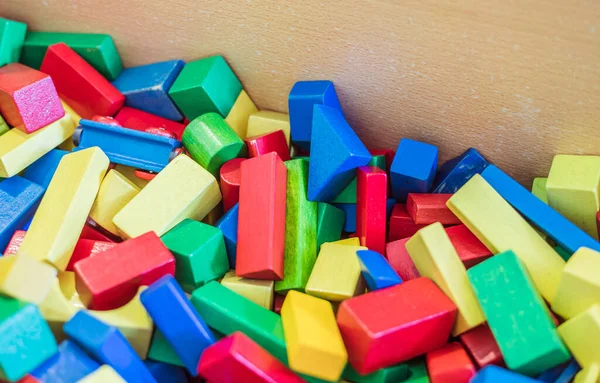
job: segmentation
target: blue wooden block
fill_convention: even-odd
[[[73,137],[76,147],[73,151],[83,150],[96,146],[103,150],[111,162],[149,171],[158,172],[164,168],[179,153],[178,149],[183,145],[180,141],[167,137],[88,120],[82,119]]]
[[[362,274],[370,291],[381,289],[402,283],[401,279],[385,258],[380,253],[370,250],[360,250],[356,252],[359,260]]]
[[[400,142],[390,169],[393,195],[397,202],[404,203],[409,193],[427,193],[430,189],[437,169],[438,153],[437,147],[433,145],[413,140],[404,137]]]
[[[563,369],[560,374],[554,382],[555,383],[568,383],[572,381],[575,377],[575,375],[582,369],[579,365],[576,360],[571,360]]]
[[[311,146],[311,158],[309,163],[308,200],[326,202],[336,197],[339,193],[355,176],[357,167],[366,165],[373,157],[346,121],[341,112],[337,109],[321,105],[314,105]]]
[[[432,193],[454,193],[459,189],[475,174],[481,173],[490,163],[474,148],[470,148],[461,155],[445,162],[440,168],[434,182]]]
[[[478,372],[470,381],[470,383],[540,383],[540,381],[526,376],[521,375],[503,368],[493,365],[487,365]]]
[[[553,383],[556,381],[563,371],[568,364],[568,362],[567,362],[554,367],[536,376],[536,379],[542,382],[549,383]]]
[[[45,188],[37,184],[19,176],[14,176],[0,182],[0,213],[0,249],[5,249],[15,231],[21,229],[33,216],[38,206],[45,191]]]
[[[187,376],[184,369],[170,364],[147,360],[143,362],[154,378],[158,383],[187,383]]]
[[[215,227],[219,228],[222,231],[224,239],[229,262],[230,269],[234,269],[236,264],[237,233],[238,227],[238,204],[236,204],[219,219]]]
[[[193,376],[197,376],[197,366],[203,350],[215,342],[215,338],[211,331],[191,303],[173,276],[169,275],[163,277],[154,283],[140,295],[140,300],[153,320],[156,326],[161,332],[171,345],[184,364],[189,373]]]
[[[26,168],[25,172],[23,173],[23,177],[40,185],[47,188],[56,170],[60,161],[64,155],[69,154],[69,152],[58,149],[53,149]]]
[[[33,219],[33,217],[31,218],[19,229],[17,230],[20,230],[27,231],[29,228]]]
[[[312,129],[314,105],[324,105],[338,110],[342,113],[342,109],[333,82],[326,80],[319,80],[315,81],[302,81],[296,82],[289,93],[288,102],[288,107],[290,120],[291,138],[294,143],[307,151],[310,150],[310,145]]]
[[[179,121],[183,119],[183,116],[171,99],[168,94],[170,88],[185,64],[183,60],[170,60],[124,69],[116,80],[112,84],[126,96],[125,105],[135,108],[172,120]]]
[[[342,230],[347,233],[352,233],[356,232],[356,203],[340,203],[338,204],[331,204],[334,206],[344,211],[345,215],[344,225]]]
[[[517,182],[494,165],[489,165],[480,175],[510,204],[526,218],[544,232],[569,253],[572,254],[581,247],[587,247],[600,252],[600,243],[586,233],[551,207],[543,202],[522,186]]]
[[[66,323],[63,328],[66,335],[73,340],[89,354],[103,364],[108,364],[122,377],[128,382],[132,383],[135,382],[156,382],[135,351],[122,334],[116,327],[110,326],[92,316],[84,311],[79,311]]]
[[[100,365],[86,354],[77,344],[70,340],[65,340],[59,345],[58,352],[33,371],[31,373],[32,376],[45,383],[76,382],[97,369]]]

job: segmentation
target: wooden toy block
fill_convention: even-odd
[[[275,294],[274,296],[273,307],[272,311],[278,314],[282,313],[281,312],[281,309],[285,300],[286,296],[287,295],[283,295]]]
[[[127,381],[122,378],[120,374],[115,371],[110,365],[102,365],[92,373],[77,381],[77,383],[127,383]]]
[[[32,257],[26,254],[20,255],[4,256],[0,258],[0,293],[20,300],[37,304],[41,303],[46,297],[58,272],[50,265]]]
[[[81,308],[76,306],[72,300],[75,290],[75,279],[72,272],[61,272],[59,277],[55,278],[48,293],[45,298],[38,306],[40,313],[46,321],[56,340],[60,342],[67,338],[63,330],[64,324]]]
[[[273,307],[274,293],[274,282],[272,281],[242,278],[235,275],[235,270],[230,270],[223,278],[220,283],[224,286],[257,304],[265,308],[271,310]]]
[[[317,254],[323,243],[336,241],[340,239],[345,219],[345,212],[328,203],[320,202],[317,205],[317,225],[316,246]]]
[[[289,290],[297,290],[302,291],[306,285],[314,265],[317,255],[317,203],[309,201],[307,197],[308,171],[309,167],[308,162],[302,159],[295,159],[284,163],[287,170],[286,207],[284,264],[284,276],[282,280],[275,283],[275,292],[282,293]]]
[[[0,295],[0,351],[0,379],[6,379],[10,381],[17,381],[57,352],[57,345],[47,324],[42,317],[37,307],[31,304]]]
[[[561,371],[560,375],[556,378],[555,382],[561,383],[565,383],[572,382],[577,374],[581,369],[579,365],[575,360],[571,360]],[[541,380],[539,376],[538,379]]]
[[[88,220],[84,226],[81,232],[80,239],[86,239],[105,242],[122,242],[118,237],[110,238],[104,233],[100,232],[98,227],[94,225]]]
[[[237,157],[244,156],[246,148],[243,141],[234,132],[220,115],[216,113],[207,113],[192,120],[187,126],[183,133],[182,138],[183,144],[190,155],[196,162],[206,169],[216,177],[219,173],[221,166],[226,162]]]
[[[185,366],[179,357],[175,352],[160,330],[156,329],[154,333],[148,353],[147,358],[164,363],[180,367],[184,367]]]
[[[596,304],[591,306],[586,310],[573,317],[562,324],[558,328],[558,332],[568,348],[581,367],[585,368],[594,364],[600,363],[600,353],[597,346],[600,341],[600,306]]]
[[[241,175],[236,263],[236,274],[241,277],[272,280],[281,280],[284,276],[284,265],[286,205],[287,171],[286,166],[276,153],[269,153],[262,156],[247,160],[241,164]]]
[[[510,250],[512,250],[526,266],[537,289],[545,299],[551,301],[555,294],[562,269],[564,265],[564,261],[511,206],[477,173],[457,192],[448,201],[447,205],[452,211],[487,248],[495,254]]]
[[[185,124],[167,119],[154,114],[148,113],[141,110],[125,106],[124,105],[114,117],[123,127],[145,132],[151,128],[161,128],[175,135],[176,140],[181,140],[183,132],[186,126]]]
[[[84,225],[87,217],[109,164],[109,160],[99,148],[91,148],[87,150],[69,154],[63,157],[32,221],[31,225],[20,247],[19,255],[25,254],[37,259],[49,262],[60,270],[65,270]]]
[[[18,63],[13,63],[0,68],[0,112],[7,123],[26,133],[32,133],[63,117],[65,113],[52,80],[47,74],[41,72]]]
[[[355,176],[350,183],[330,202],[335,203],[356,203],[357,193],[357,179]],[[385,158],[383,155],[374,155],[367,165],[368,166],[374,166],[379,168],[385,171],[386,167]]]
[[[143,189],[150,181],[140,178],[136,174],[136,169],[125,165],[115,164],[117,165],[113,168],[127,178],[129,180],[135,184],[138,188]]]
[[[467,277],[466,269],[455,250],[441,223],[437,222],[420,230],[406,243],[406,247],[420,275],[432,279],[443,292],[456,304],[458,311],[457,319],[452,330],[453,337],[459,335],[485,322],[485,318],[483,313]]]
[[[255,113],[259,111],[245,90],[242,89],[228,115],[226,116],[225,120],[238,136],[243,139],[247,136],[248,118]]]
[[[143,362],[154,378],[158,383],[187,383],[188,379],[184,369],[165,363],[157,362],[148,360],[144,360]]]
[[[490,364],[502,366],[504,365],[504,360],[497,343],[489,327],[487,324],[483,324],[460,335],[460,341],[463,345],[479,368],[482,368]]]
[[[331,243],[337,245],[350,246],[360,246],[360,242],[359,238],[355,237],[347,237],[349,238],[341,239],[333,242]]]
[[[11,63],[15,63],[19,61],[24,43],[27,29],[27,25],[24,23],[3,18],[0,18],[0,67]]]
[[[430,381],[428,376],[428,372],[426,367],[426,363],[424,358],[416,358],[411,360],[407,363],[409,368],[409,378],[402,382],[409,383],[429,383]]]
[[[547,370],[536,376],[537,381],[548,382],[553,382],[558,381],[559,376],[561,376],[564,370],[566,370],[569,364],[570,363],[566,362],[558,365]],[[564,381],[567,383],[571,381],[572,379]]]
[[[515,383],[539,383],[537,379],[530,378],[494,365],[490,365],[481,369],[475,376],[471,381],[471,383],[496,383],[500,382]]]
[[[596,383],[600,381],[600,364],[594,364],[582,369],[577,373],[573,382],[576,383]]]
[[[548,204],[546,189],[547,178],[543,177],[536,177],[533,181],[531,189],[531,193],[539,199],[546,204]]]
[[[58,149],[53,149],[44,155],[25,169],[23,177],[45,188],[47,188],[56,170],[60,161],[65,155],[70,152]]]
[[[308,193],[309,199],[313,201],[326,202],[334,198],[345,188],[355,175],[356,168],[366,165],[371,159],[371,155],[347,122],[339,110],[321,105],[316,105],[313,115],[313,125],[311,143],[311,154]]]
[[[218,113],[222,116],[227,116],[230,112],[242,89],[242,85],[230,67],[222,56],[213,56],[186,63],[181,71],[169,91],[169,95],[179,109],[190,121],[206,113],[213,112]]]
[[[422,224],[416,224],[407,211],[405,204],[395,204],[389,219],[388,241],[391,242],[410,237],[416,233],[419,230],[428,225]]]
[[[508,368],[524,375],[535,375],[568,360],[570,356],[566,348],[560,339],[543,300],[536,290],[527,270],[512,250],[493,256],[468,270],[467,274],[496,341],[501,351]]]
[[[453,195],[451,194],[433,194],[409,193],[407,198],[406,209],[408,214],[416,224],[423,224],[427,225],[438,222],[444,225],[456,225],[460,224],[460,220],[450,211],[446,205],[447,200]]]
[[[351,364],[347,364],[342,376],[342,378],[355,383],[382,383],[405,382],[411,375],[408,364],[399,364],[389,367],[377,370],[376,372],[366,375],[361,375],[353,368]]]
[[[479,263],[492,256],[490,251],[466,226],[461,224],[445,228],[446,234],[447,234],[461,261],[467,269]]]
[[[19,248],[25,235],[26,231],[22,230],[16,230],[10,240],[3,253],[4,256],[14,255],[17,254]]]
[[[374,251],[368,250],[361,250],[356,252],[360,264],[362,275],[370,292],[373,291],[396,285],[402,283],[402,281],[396,272],[391,266],[383,255]]]
[[[281,130],[285,136],[286,141],[288,148],[290,145],[290,119],[288,114],[270,111],[258,111],[251,114],[248,119],[246,137],[254,137]]]
[[[161,236],[184,219],[188,218],[200,221],[220,202],[221,197],[217,181],[210,173],[185,155],[180,155],[172,161],[114,217],[113,222],[123,237],[130,238],[138,236],[149,231],[154,231],[157,235]]]
[[[423,277],[344,301],[338,309],[337,322],[349,355],[349,361],[359,374],[365,374],[405,361],[438,348],[446,343],[456,316],[456,307],[431,280]],[[403,310],[396,310],[395,307],[403,307]]]
[[[224,163],[220,169],[220,185],[223,201],[223,210],[226,212],[239,202],[239,190],[241,177],[240,164],[246,160],[245,158],[234,158]]]
[[[434,181],[432,193],[447,193],[451,194],[457,191],[475,174],[479,174],[490,164],[475,148],[469,148],[461,155],[447,161],[440,167]]]
[[[5,121],[0,114],[0,135],[1,135],[9,131],[11,129]]]
[[[318,297],[332,301],[342,301],[364,292],[364,282],[361,277],[361,269],[356,252],[359,250],[367,250],[367,248],[362,246],[354,246],[342,245],[335,243],[326,243],[321,246],[320,251],[305,288],[306,293]]]
[[[175,278],[184,290],[189,293],[212,280],[218,279],[224,276],[230,268],[222,232],[218,228],[190,219],[185,219],[161,237],[162,242],[171,252],[175,258],[176,266]]]
[[[430,379],[432,383],[442,383],[447,382],[464,383],[468,383],[476,372],[476,368],[462,345],[456,342],[451,342],[440,348],[427,353],[426,358],[427,367]]]
[[[74,342],[69,340],[64,340],[58,347],[58,352],[47,360],[30,373],[32,376],[38,379],[42,382],[75,382],[95,371],[100,366],[96,361],[91,358],[78,346]]]
[[[256,157],[271,152],[276,152],[283,161],[291,160],[289,148],[285,140],[285,136],[282,130],[278,130],[276,131],[264,134],[245,138],[244,141],[248,149],[248,157],[251,158]]]
[[[230,268],[234,268],[236,264],[237,244],[238,222],[238,204],[235,204],[229,211],[222,216],[216,224],[215,227],[219,228],[223,234]]]
[[[583,246],[591,248],[600,252],[600,243],[599,243],[552,208],[537,198],[518,183],[494,165],[490,165],[480,174],[496,191],[501,196],[518,211],[530,222],[553,239],[557,243],[569,252],[573,253]],[[595,218],[595,211],[593,215]]]
[[[382,170],[373,166],[362,166],[357,169],[357,228],[356,232],[360,240],[362,245],[380,253],[385,253],[386,235],[386,208],[387,186],[387,174]]]
[[[438,148],[430,144],[417,141],[406,138],[403,138],[400,142],[390,169],[390,174],[394,198],[401,203],[405,202],[409,193],[426,193],[430,190],[437,170],[438,152]]]
[[[288,105],[290,116],[290,124],[292,141],[306,150],[310,149],[311,138],[312,134],[313,112],[315,105],[324,105],[342,111],[333,82],[324,80],[326,81],[300,81],[296,82],[290,91],[288,98]]]
[[[343,211],[345,218],[342,230],[347,233],[356,233],[357,213],[357,208],[356,204],[333,204],[333,206]]]
[[[390,265],[399,276],[403,282],[421,277],[406,247],[406,243],[412,238],[408,237],[397,241],[389,242],[386,246],[386,253],[387,259]]]
[[[2,211],[0,218],[0,249],[6,248],[16,230],[22,228],[33,216],[41,200],[45,190],[37,184],[19,176],[14,176],[0,182],[0,211]]]

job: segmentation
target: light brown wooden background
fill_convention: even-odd
[[[260,108],[287,111],[287,94],[294,81],[306,79],[332,79],[336,85],[347,117],[369,146],[395,148],[401,136],[432,142],[440,147],[442,160],[458,154],[470,146],[477,147],[492,161],[526,184],[535,176],[546,174],[554,153],[579,153],[600,154],[600,0],[466,0],[444,1],[422,0],[341,1],[323,0],[270,1],[254,0],[0,0],[0,16],[26,21],[32,30],[103,32],[113,35],[126,66],[173,58],[193,59],[218,53],[226,57]]]

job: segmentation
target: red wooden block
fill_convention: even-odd
[[[240,331],[234,333],[220,340],[203,351],[198,366],[198,373],[211,382],[218,383],[232,383],[236,382],[251,383],[303,383],[304,381],[268,352]]]
[[[416,224],[409,215],[404,204],[395,204],[390,217],[389,223],[388,242],[390,242],[413,236],[418,230],[428,225],[420,224]]]
[[[504,366],[504,360],[497,343],[492,333],[487,324],[483,324],[471,330],[460,335],[460,340],[479,368],[482,368],[487,365],[494,364],[492,365]]]
[[[4,256],[13,255],[17,254],[18,251],[26,233],[26,231],[22,230],[16,230],[10,240],[5,250],[4,251]]]
[[[123,105],[126,97],[88,63],[63,42],[49,46],[46,52],[40,70],[50,75],[59,94],[67,104],[73,108],[82,118],[91,119],[96,115],[105,116],[113,116]]]
[[[274,297],[273,311],[278,314],[280,314],[283,303],[285,299],[285,296],[283,295],[275,294]]]
[[[356,233],[360,240],[361,245],[385,255],[386,247],[386,209],[387,187],[387,174],[382,170],[377,167],[371,166],[362,166],[357,169],[357,192],[356,215]]]
[[[241,177],[240,166],[242,162],[247,160],[243,158],[235,158],[228,161],[223,164],[220,169],[220,183],[224,212],[226,212],[232,208],[235,204],[239,202],[239,192]]]
[[[451,194],[431,194],[409,193],[407,199],[406,208],[409,215],[416,224],[421,224],[428,225],[436,222],[440,222],[444,225],[456,225],[462,223],[450,210],[446,205],[447,200],[453,195]]]
[[[138,237],[123,242],[92,257],[86,258],[76,263],[74,267],[76,278],[76,287],[82,301],[89,308],[97,310],[105,310],[117,308],[130,301],[135,295],[139,287],[143,285],[149,285],[166,274],[174,275],[175,267],[175,259],[154,232],[149,232]]]
[[[356,370],[363,375],[413,358],[438,348],[446,343],[457,314],[457,307],[429,278],[418,278],[401,284],[342,301],[337,314],[337,322],[349,355],[349,361]]]
[[[369,152],[374,156],[383,155],[385,158],[386,168],[386,172],[389,173],[391,166],[392,163],[395,156],[395,151],[390,149],[370,149]]]
[[[406,248],[406,244],[411,237],[387,243],[386,248],[386,256],[391,266],[398,274],[403,282],[421,277]]]
[[[459,257],[467,269],[479,263],[492,256],[492,254],[485,246],[466,226],[461,224],[461,225],[452,226],[445,229]]]
[[[92,240],[88,239],[79,239],[74,249],[66,269],[68,271],[74,271],[74,265],[79,261],[88,257],[96,255],[104,251],[115,247],[118,243]]]
[[[468,383],[476,372],[476,368],[461,344],[457,342],[453,342],[447,344],[441,348],[427,353],[426,358],[426,363],[431,383],[445,383],[449,382],[458,383]]]
[[[130,107],[124,106],[119,111],[114,118],[124,127],[140,131],[145,131],[149,128],[162,128],[174,134],[177,140],[181,140],[182,135],[186,125],[182,123],[177,122]]]
[[[33,132],[63,117],[65,113],[52,80],[47,74],[18,63],[12,63],[0,68],[0,112],[8,124],[27,133]]]
[[[87,239],[106,242],[117,242],[110,237],[101,232],[96,228],[93,227],[88,223],[85,224],[80,235],[80,239]]]
[[[251,158],[266,154],[267,153],[274,152],[278,154],[280,158],[284,161],[290,160],[290,151],[284,134],[282,130],[272,132],[257,136],[245,138],[244,141],[246,143],[248,150],[248,156]]]
[[[244,161],[241,165],[241,178],[239,202],[238,231],[238,236],[236,262],[236,274],[241,277],[271,280],[279,280],[283,278],[284,268],[283,262],[285,230],[287,170],[283,162],[277,154],[273,152]]]

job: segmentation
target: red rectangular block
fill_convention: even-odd
[[[98,254],[102,252],[112,248],[117,245],[117,243],[92,240],[88,239],[82,239],[80,238],[77,243],[74,249],[66,269],[68,271],[74,271],[74,266],[77,262],[81,260]]]
[[[389,176],[391,167],[391,165],[395,156],[395,151],[390,149],[369,149],[370,154],[373,156],[383,155],[385,158],[386,172],[388,175],[388,195],[392,194],[391,184],[391,180]]]
[[[67,104],[73,108],[82,118],[90,119],[96,115],[103,116],[113,116],[123,105],[125,101],[125,96],[97,71],[74,51],[64,43],[59,43],[50,46],[46,52],[40,70],[50,75],[59,94]]]
[[[119,111],[114,117],[123,127],[140,131],[145,131],[150,128],[162,128],[174,134],[178,140],[181,140],[183,132],[186,126],[185,124],[177,122],[130,107],[124,106]]]
[[[368,247],[371,250],[384,254],[386,250],[386,209],[387,187],[387,174],[382,170],[377,167],[371,166],[362,166],[357,169],[357,193],[356,216],[356,232],[362,246]]]
[[[479,263],[492,256],[492,253],[485,246],[466,226],[461,224],[461,225],[452,226],[445,229],[459,257],[467,269]]]
[[[23,241],[26,231],[22,230],[16,230],[10,240],[5,250],[4,251],[4,256],[13,255],[17,254],[18,251]]]
[[[427,225],[415,223],[408,213],[404,204],[396,204],[393,208],[389,221],[388,243],[397,240],[410,237],[416,233],[419,230]]]
[[[143,285],[149,285],[161,277],[168,274],[174,275],[175,269],[175,260],[171,253],[154,232],[150,232],[123,242],[92,257],[86,258],[76,263],[74,267],[77,290],[83,303],[91,309],[100,310],[105,310],[117,308],[130,301],[135,295],[139,287]]]
[[[460,335],[460,340],[479,368],[482,368],[487,365],[491,364],[501,366],[505,365],[503,357],[496,341],[492,333],[487,324],[483,324]]]
[[[409,215],[416,224],[428,225],[436,222],[440,222],[444,225],[456,225],[462,223],[446,205],[447,200],[453,195],[451,194],[431,194],[409,193],[407,199],[406,208]]]
[[[241,162],[241,174],[238,221],[238,236],[236,262],[236,274],[241,277],[271,280],[279,280],[283,278],[284,268],[283,260],[284,250],[286,205],[287,170],[283,162],[277,154],[273,152]]]
[[[386,256],[391,266],[398,274],[403,282],[421,277],[415,265],[406,248],[406,244],[410,238],[410,237],[387,243],[386,248]]]
[[[418,278],[398,285],[352,298],[342,302],[337,313],[337,322],[349,355],[349,361],[360,374],[367,374],[379,369],[403,362],[443,346],[448,339],[457,314],[457,307],[429,278]]]
[[[445,383],[449,382],[456,383],[468,383],[476,372],[476,368],[462,345],[457,342],[451,342],[440,348],[427,353],[426,362],[428,372],[431,383]]]
[[[290,154],[290,150],[287,144],[286,138],[282,130],[278,130],[270,133],[257,136],[245,138],[244,141],[246,143],[248,150],[248,157],[251,158],[266,154],[270,152],[276,152],[283,161],[287,161],[291,159]]]

